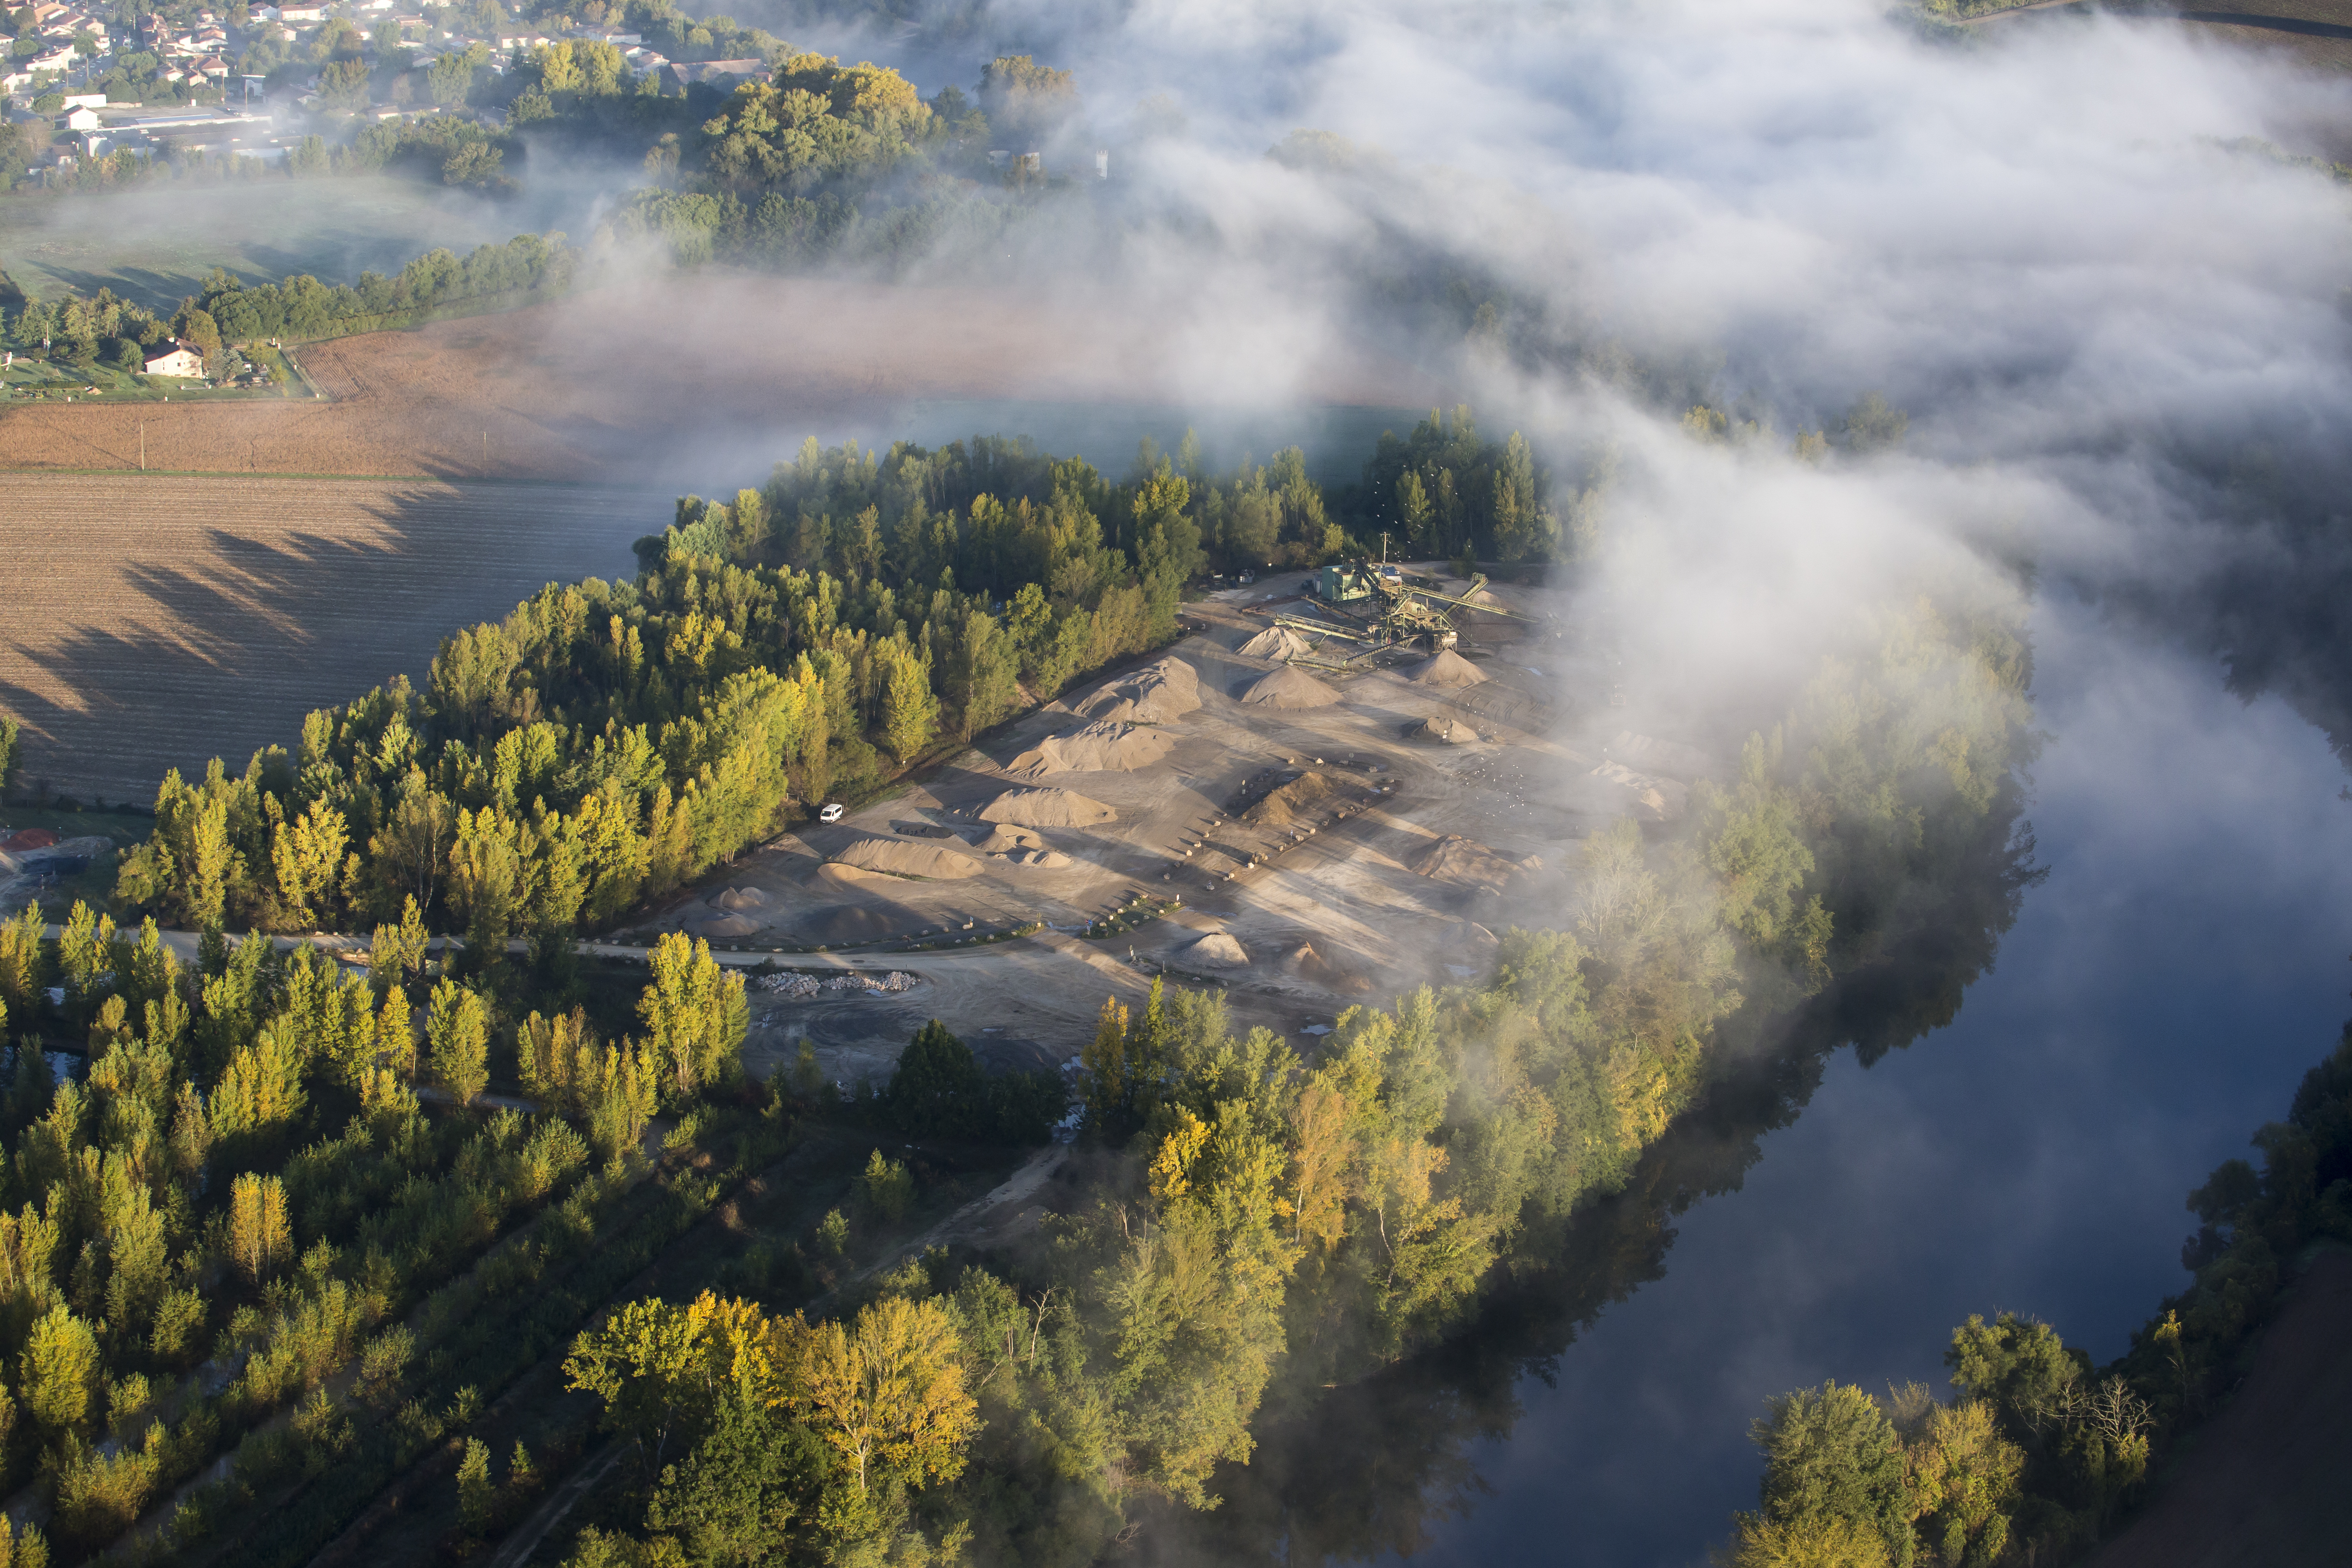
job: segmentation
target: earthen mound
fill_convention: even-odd
[[[701,935],[709,938],[726,938],[748,936],[762,929],[761,924],[739,913],[728,913],[703,919],[696,923],[696,928]]]
[[[762,909],[770,902],[765,893],[757,888],[728,888],[708,900],[715,907],[732,911]]]
[[[1181,958],[1193,966],[1211,968],[1246,968],[1251,962],[1246,952],[1230,933],[1217,932],[1201,939],[1182,950]]]
[[[1283,969],[1297,977],[1334,991],[1350,994],[1367,994],[1373,988],[1365,977],[1328,962],[1309,943],[1303,943],[1283,959]]]
[[[900,935],[900,921],[872,910],[843,906],[817,910],[801,928],[811,945],[839,946],[885,940]]]
[[[1201,707],[1197,674],[1188,662],[1169,657],[1098,690],[1074,706],[1078,716],[1091,720],[1150,724],[1169,723]]]
[[[1501,892],[1516,872],[1540,870],[1542,862],[1536,857],[1515,862],[1475,840],[1458,836],[1446,836],[1436,840],[1410,861],[1408,868],[1423,877],[1457,885],[1482,887],[1496,892]]]
[[[988,803],[979,813],[979,820],[995,824],[1009,824],[1037,827],[1082,827],[1118,820],[1116,809],[1076,793],[1054,787],[1010,789]]]
[[[1046,847],[1046,842],[1041,835],[1034,831],[1000,823],[992,827],[990,832],[971,846],[976,852],[992,855],[1004,855],[1017,851]]]
[[[1049,848],[1038,848],[1025,851],[1017,851],[1008,857],[1013,862],[1042,869],[1066,868],[1075,863],[1069,856]]]
[[[835,857],[835,863],[866,870],[934,879],[955,879],[979,875],[983,868],[970,857],[931,843],[911,844],[879,838],[866,838],[853,844]]]
[[[1623,790],[1627,811],[1640,820],[1669,822],[1681,818],[1686,806],[1687,786],[1676,780],[1637,773],[1614,761],[1604,762],[1591,771],[1591,777]]]
[[[1305,637],[1288,626],[1276,626],[1264,630],[1242,644],[1237,650],[1240,654],[1285,663],[1294,658],[1311,651],[1311,647]]]
[[[1709,758],[1696,747],[1629,731],[1620,731],[1603,749],[1603,756],[1633,770],[1689,780],[1704,776],[1709,769]]]
[[[1473,686],[1486,681],[1490,678],[1475,665],[1451,648],[1445,648],[1405,671],[1405,679],[1418,685],[1451,688]]]
[[[1034,779],[1058,772],[1132,772],[1158,763],[1176,744],[1174,737],[1161,731],[1111,721],[1097,721],[1066,733],[1047,738],[1036,747],[1015,757],[1005,768],[1012,776]]]
[[[1323,815],[1316,808],[1340,794],[1340,786],[1327,774],[1311,770],[1270,792],[1242,813],[1240,820],[1253,826],[1276,829],[1287,828]]]
[[[1480,737],[1473,727],[1449,716],[1436,715],[1412,726],[1408,732],[1410,738],[1455,745],[1465,745],[1475,742]]]
[[[1340,700],[1340,692],[1297,668],[1289,667],[1266,674],[1245,689],[1240,695],[1241,702],[1284,710],[1306,710],[1331,705]]]

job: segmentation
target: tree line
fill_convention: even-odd
[[[1150,1507],[1214,1508],[1219,1467],[1249,1459],[1255,1415],[1277,1378],[1302,1391],[1352,1380],[1463,1331],[1500,1280],[1552,1266],[1570,1214],[1626,1184],[1643,1152],[1708,1086],[1732,1045],[1793,1010],[1895,934],[1887,895],[1995,811],[2011,764],[2032,754],[2025,649],[2007,615],[1918,606],[1881,622],[1866,658],[1825,666],[1778,728],[1752,739],[1732,780],[1706,787],[1690,832],[1654,847],[1628,822],[1588,845],[1582,896],[1567,930],[1506,931],[1486,980],[1349,1011],[1308,1058],[1266,1029],[1231,1030],[1221,995],[1155,986],[1140,1009],[1106,1002],[1076,1079],[1088,1174],[1045,1239],[974,1258],[918,1258],[845,1302],[820,1354],[812,1326],[749,1298],[640,1303],[576,1345],[572,1373],[639,1457],[625,1519],[609,1510],[573,1546],[575,1568],[676,1562],[902,1560],[1089,1562]],[[889,1389],[846,1421],[824,1388]],[[750,1383],[719,1373],[754,1362],[774,1370]],[[950,1055],[935,1037],[909,1058]]]
[[[1767,1461],[1757,1511],[1739,1516],[1734,1562],[1741,1568],[1817,1563],[1867,1568],[1916,1563],[1984,1568],[2007,1561],[2065,1561],[2095,1544],[2143,1496],[2149,1475],[2214,1410],[2242,1373],[2253,1342],[2289,1281],[2289,1261],[2316,1239],[2352,1243],[2352,1024],[2333,1053],[2304,1076],[2285,1119],[2256,1132],[2263,1167],[2231,1159],[2187,1198],[2200,1226],[2182,1251],[2194,1282],[2133,1333],[2130,1350],[2104,1368],[2046,1323],[2003,1312],[1993,1323],[1975,1315],[1955,1331],[1946,1357],[1955,1397],[1944,1403],[1916,1383],[1880,1397],[1835,1383],[1776,1397],[1752,1433]]]

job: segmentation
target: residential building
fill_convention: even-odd
[[[147,374],[185,378],[201,378],[205,373],[203,353],[196,345],[179,340],[166,340],[146,353],[142,368]]]

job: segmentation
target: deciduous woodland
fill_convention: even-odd
[[[1682,829],[1651,840],[1629,820],[1594,837],[1560,929],[1507,931],[1487,975],[1347,1012],[1311,1054],[1228,1023],[1220,994],[1158,986],[1139,1007],[1106,1003],[1074,1078],[1081,1139],[1045,1233],[994,1250],[906,1251],[944,1147],[1018,1147],[1062,1114],[1062,1079],[987,1082],[949,1021],[925,1029],[888,1082],[845,1094],[804,1066],[763,1087],[742,1077],[743,982],[683,937],[665,938],[639,977],[583,963],[570,941],[740,850],[800,802],[904,764],[1170,633],[1181,585],[1203,558],[1318,560],[1339,546],[1320,496],[1290,458],[1221,478],[1151,461],[1127,485],[1002,442],[930,452],[805,452],[762,490],[683,503],[632,583],[551,585],[505,620],[450,637],[421,689],[396,682],[310,719],[297,747],[163,785],[153,840],[124,864],[115,911],[72,910],[56,939],[29,916],[0,934],[0,986],[16,1047],[0,1257],[9,1484],[48,1510],[40,1552],[77,1557],[142,1530],[141,1551],[187,1561],[305,1562],[385,1491],[454,1465],[461,1540],[510,1528],[575,1453],[492,1452],[481,1436],[516,1380],[556,1352],[619,1468],[563,1525],[573,1563],[1087,1561],[1155,1508],[1211,1509],[1270,1387],[1344,1384],[1465,1330],[1491,1286],[1570,1267],[1560,1237],[1733,1060],[1766,1047],[1788,1019],[1924,936],[1905,889],[2007,839],[2033,735],[2015,603],[1888,604],[1757,730]],[[1465,416],[1385,448],[1375,468],[1454,500],[1433,542],[1481,550],[1557,529],[1522,443],[1478,444]],[[650,1294],[628,1283],[708,1214],[823,1170],[840,1194],[785,1254],[672,1273]],[[372,923],[367,973],[232,931]],[[88,1072],[57,1078],[41,1039],[83,1045]],[[156,921],[205,932],[193,965],[173,959]]]
[[[2133,1334],[2131,1350],[2104,1368],[2048,1324],[2007,1312],[1959,1325],[1944,1357],[1955,1397],[1941,1403],[1925,1384],[1911,1384],[1881,1396],[1834,1383],[1778,1397],[1752,1432],[1767,1460],[1758,1510],[1739,1517],[1733,1562],[1744,1568],[1801,1563],[1981,1564],[2077,1552],[2106,1533],[2185,1436],[2215,1411],[2244,1375],[2257,1332],[2270,1317],[2299,1258],[2315,1246],[2352,1242],[2352,1024],[2334,1052],[2304,1077],[2286,1118],[2255,1133],[2264,1168],[2232,1158],[2187,1198],[2200,1226],[2182,1249],[2194,1283]]]

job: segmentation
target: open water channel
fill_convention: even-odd
[[[2284,1109],[2303,1072],[2333,1047],[2352,984],[2352,804],[2323,737],[2275,698],[2241,703],[2212,662],[2117,631],[2081,604],[2046,601],[2036,614],[2038,717],[2052,739],[2034,771],[2029,816],[2045,869],[1952,1021],[1864,1068],[1851,1047],[1828,1058],[1814,1089],[1696,1119],[1654,1152],[1634,1194],[1587,1219],[1575,1288],[1502,1311],[1469,1343],[1267,1426],[1253,1465],[1221,1477],[1225,1507],[1158,1543],[1160,1560],[1699,1565],[1753,1500],[1760,1466],[1745,1431],[1769,1394],[1833,1378],[1874,1389],[1916,1378],[1947,1392],[1940,1352],[1967,1314],[2012,1310],[2044,1318],[2101,1361],[2118,1355],[2163,1296],[2184,1287],[2185,1193]]]

